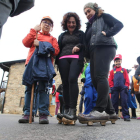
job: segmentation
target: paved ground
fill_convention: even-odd
[[[117,121],[115,125],[114,125],[109,122],[107,122],[106,126],[102,126],[98,123],[96,123],[92,126],[88,126],[84,124],[80,124],[77,120],[77,122],[75,126],[68,126],[57,124],[57,121],[55,117],[49,117],[50,123],[51,124],[45,125],[38,124],[38,117],[35,118],[35,122],[31,124],[20,124],[18,123],[18,119],[22,117],[19,115],[14,115],[0,114],[0,140],[140,140],[140,120],[131,120],[131,122],[124,122],[122,119]]]

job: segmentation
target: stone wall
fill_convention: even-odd
[[[22,97],[24,97],[25,86],[23,85],[22,84],[22,78],[24,70],[25,69],[24,62],[23,63],[19,63],[13,64],[10,68],[8,81],[7,86],[5,97],[6,97],[4,107],[4,113],[15,114],[21,114],[23,113],[22,108],[23,110],[23,105],[20,104],[21,98]]]

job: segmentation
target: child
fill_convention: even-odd
[[[26,68],[23,77],[23,84],[26,85],[25,96],[25,100],[24,115],[20,120],[19,118],[19,123],[28,123],[29,121],[30,110],[31,92],[33,82],[36,90],[36,86],[38,86],[39,100],[39,123],[42,124],[48,124],[49,122],[48,117],[49,113],[48,109],[49,105],[49,87],[51,86],[53,78],[55,75],[55,73],[53,65],[53,57],[59,54],[59,47],[56,38],[50,35],[50,31],[52,31],[53,25],[53,20],[48,16],[41,18],[41,22],[40,25],[36,25],[35,27],[31,29],[27,36],[23,39],[23,42],[24,46],[29,48],[29,51],[28,56],[25,63]],[[34,121],[33,115],[32,117],[32,121]],[[38,85],[35,83],[39,83]],[[33,114],[34,116],[34,111]]]
[[[85,92],[84,97],[85,97],[84,104],[85,110],[83,114],[88,114],[92,111],[96,104],[97,96],[97,92],[94,87],[91,79],[90,70],[90,63],[86,63],[84,66],[84,70],[81,76],[81,82],[85,83],[84,84],[84,88]]]
[[[61,93],[57,92],[56,91],[55,98],[56,107],[55,110],[55,117],[58,113],[58,110],[60,106],[59,95]]]
[[[134,77],[133,75],[132,84],[131,91],[132,97],[135,93],[138,102],[140,105],[140,91],[139,87],[140,77],[140,55],[137,59],[137,61],[139,65],[136,65],[134,66],[135,70],[136,71]],[[137,117],[138,121],[140,118],[140,117]]]
[[[128,108],[127,102],[128,96],[128,92],[127,94],[129,87],[129,79],[128,74],[126,69],[121,67],[122,60],[122,56],[119,54],[115,56],[114,61],[115,67],[114,69],[110,71],[109,80],[109,85],[111,89],[111,98],[113,106],[115,109],[116,114],[118,114],[118,108],[119,92],[120,94],[121,99],[122,113],[123,113],[124,121],[130,121],[130,118]]]

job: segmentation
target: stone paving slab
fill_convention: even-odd
[[[88,126],[84,124],[80,124],[77,120],[77,122],[75,126],[69,126],[65,125],[57,124],[57,121],[55,117],[49,117],[50,124],[43,124],[43,125],[38,123],[38,117],[35,118],[35,122],[31,124],[19,124],[17,119],[21,118],[21,115],[0,114],[0,140],[140,140],[140,120],[131,120],[131,122],[126,122],[122,120],[123,119],[117,121],[116,124],[112,124],[109,122],[107,122],[106,126],[101,126],[100,123],[96,123],[92,126]]]

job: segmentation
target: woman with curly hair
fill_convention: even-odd
[[[64,122],[66,120],[72,120],[76,121],[77,120],[76,111],[77,102],[79,90],[78,85],[78,77],[81,71],[82,71],[84,58],[83,56],[84,40],[84,32],[80,30],[79,30],[81,26],[79,16],[75,13],[71,12],[67,12],[63,17],[62,23],[61,24],[63,31],[65,31],[66,32],[60,34],[58,41],[60,52],[56,59],[56,63],[58,66],[62,81],[63,87],[63,91],[64,107],[64,111],[63,115],[58,115],[57,118],[62,119],[63,116],[63,118]]]
[[[123,28],[123,24],[118,20],[109,14],[105,13],[104,12],[96,3],[87,3],[84,7],[84,12],[88,20],[87,27],[85,34],[86,45],[87,57],[90,57],[90,69],[92,81],[95,88],[98,94],[98,95],[95,108],[91,111],[89,115],[87,115],[79,114],[78,118],[81,123],[86,123],[91,122],[91,126],[94,122],[101,122],[102,125],[105,125],[106,121],[111,120],[112,124],[113,123],[117,120],[117,116],[110,100],[109,95],[109,94],[108,73],[110,68],[110,63],[113,59],[115,57],[116,51],[116,44],[113,37],[115,35]]]

